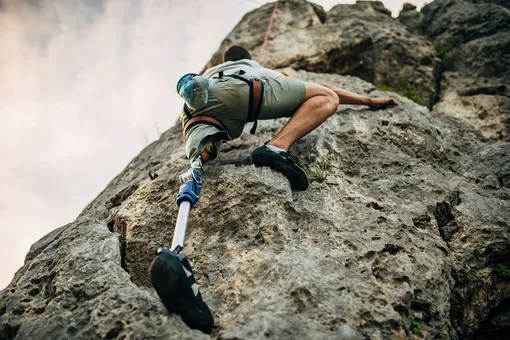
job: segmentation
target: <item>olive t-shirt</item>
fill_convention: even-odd
[[[223,72],[226,75],[236,73],[243,70],[248,77],[255,77],[259,78],[263,77],[276,78],[282,75],[282,74],[276,71],[265,68],[255,61],[246,59],[235,61],[228,61],[205,70],[202,76],[210,79],[214,77],[217,77],[219,72]],[[205,146],[209,143],[211,139],[217,139],[225,136],[225,132],[222,132],[218,129],[210,125],[202,124],[198,124],[189,129],[186,135],[186,153],[191,163],[194,159],[194,158],[201,154]],[[219,155],[222,143],[222,140],[219,140],[215,143],[217,151]],[[182,121],[183,127],[187,120],[182,112],[181,114],[183,118]],[[228,140],[228,137],[223,140]]]
[[[204,77],[211,78],[219,75],[217,74],[222,71],[226,75],[232,74],[243,70],[249,76],[261,78],[262,77],[276,78],[282,75],[282,74],[276,71],[265,68],[257,62],[253,60],[245,59],[235,61],[228,61],[208,69],[202,74]]]

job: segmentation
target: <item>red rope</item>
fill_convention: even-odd
[[[274,4],[274,7],[267,30],[265,38],[263,44],[261,48],[261,52],[260,53],[258,62],[261,63],[262,60],[264,56],[264,52],[266,44],[268,40],[271,28],[274,20],[278,5],[278,1],[277,0]]]

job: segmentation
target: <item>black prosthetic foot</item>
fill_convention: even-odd
[[[180,314],[183,320],[190,328],[200,330],[205,333],[211,334],[214,323],[214,318],[208,307],[202,299],[190,265],[187,259],[181,254],[177,254],[167,248],[160,248],[156,257],[153,261],[150,268],[150,278],[152,283],[168,312]]]

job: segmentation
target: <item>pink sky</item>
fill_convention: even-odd
[[[201,70],[225,37],[245,13],[266,3],[260,0],[185,0],[103,1],[102,6],[94,7],[86,1],[80,6],[74,1],[40,1],[0,0],[0,40],[0,290],[9,283],[14,273],[22,264],[30,245],[50,231],[72,221],[91,200],[147,145],[173,124],[182,102],[174,91],[176,81],[183,73]],[[383,1],[395,16],[402,6],[403,1]],[[343,1],[317,0],[326,10]],[[410,1],[417,4],[426,2]]]

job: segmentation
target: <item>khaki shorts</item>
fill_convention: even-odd
[[[225,127],[231,138],[236,138],[240,136],[247,121],[248,116],[249,96],[249,87],[244,81],[229,77],[224,77],[220,79],[210,79],[208,105],[194,112],[193,115],[206,115],[214,118],[221,122]],[[306,89],[304,83],[300,81],[284,78],[272,79],[274,78],[260,78],[264,85],[263,101],[258,119],[260,120],[281,118],[284,117],[291,117],[294,113],[305,100]],[[249,78],[248,74],[242,77]]]

